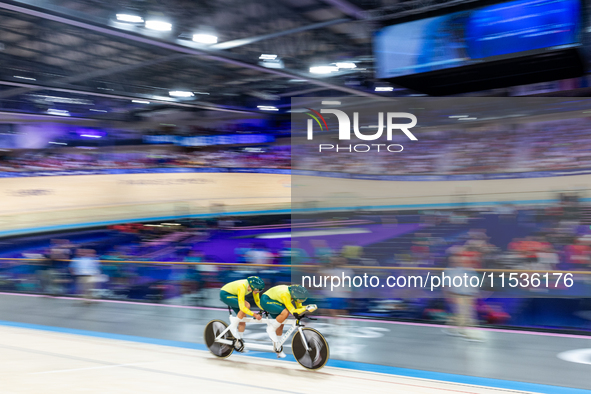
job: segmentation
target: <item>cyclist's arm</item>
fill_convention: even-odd
[[[239,309],[244,313],[249,316],[253,316],[254,315],[252,311],[246,307],[245,300],[246,291],[241,287],[239,287],[238,290],[238,294],[237,294],[239,305]]]
[[[257,306],[258,306],[261,311],[263,310],[263,309],[260,303],[260,293],[253,293],[253,297]]]
[[[291,314],[301,314],[305,312],[306,311],[305,307],[302,307],[300,302],[295,304],[298,305],[298,308],[294,307],[291,301],[291,297],[287,294],[286,294],[282,296],[282,299],[283,303]]]

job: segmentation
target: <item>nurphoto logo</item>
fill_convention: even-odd
[[[389,112],[385,113],[386,123],[384,127],[384,112],[379,112],[377,130],[371,134],[365,134],[360,131],[359,122],[359,112],[353,112],[353,127],[351,127],[351,121],[349,115],[342,110],[332,109],[320,109],[320,112],[310,108],[305,108],[311,112],[306,113],[311,118],[307,120],[307,140],[314,140],[314,123],[318,125],[321,131],[329,131],[326,120],[322,114],[331,114],[336,116],[339,125],[338,138],[341,142],[351,140],[352,136],[351,129],[353,130],[354,137],[363,141],[375,141],[381,138],[386,129],[386,140],[392,141],[393,131],[402,131],[411,141],[417,141],[417,137],[409,130],[417,124],[417,120],[416,116],[410,113],[402,112]],[[402,152],[403,146],[399,144],[368,144],[338,145],[321,143],[319,146],[319,152],[328,151],[345,152],[364,152],[386,150],[389,152]],[[409,119],[411,123],[395,123],[395,120]]]

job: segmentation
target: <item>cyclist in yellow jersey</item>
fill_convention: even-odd
[[[256,276],[252,276],[245,279],[231,282],[223,286],[220,291],[220,300],[233,309],[236,313],[238,318],[241,319],[247,315],[252,316],[258,320],[262,318],[260,314],[254,313],[250,310],[250,305],[244,298],[252,292],[256,305],[262,310],[259,296],[259,292],[263,290],[265,285],[263,280]],[[243,339],[243,335],[245,328],[245,322],[240,322],[237,327],[230,324],[230,330],[236,339]]]
[[[267,332],[274,344],[278,343],[283,331],[283,323],[290,314],[295,315],[301,314],[305,312],[312,312],[317,309],[316,305],[311,305],[303,306],[302,303],[306,301],[309,296],[308,292],[303,286],[297,285],[280,285],[271,288],[262,295],[261,300],[262,309],[268,312],[274,319],[267,325]],[[287,357],[282,349],[274,348],[280,358]]]

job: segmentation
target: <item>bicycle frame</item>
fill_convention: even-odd
[[[216,342],[228,345],[234,345],[234,341],[221,338],[229,331],[231,327],[237,327],[239,323],[243,322],[251,324],[264,324],[268,325],[271,320],[267,317],[257,320],[251,317],[240,319],[237,317],[230,315],[230,325],[214,339]],[[291,336],[295,330],[299,331],[303,346],[308,352],[309,348],[302,330],[302,324],[300,324],[300,320],[287,319],[282,323],[291,327],[284,333],[280,339],[278,345],[279,349],[287,340]],[[274,352],[275,350],[273,345],[267,345],[247,342],[249,343],[244,343],[244,349],[266,351]]]

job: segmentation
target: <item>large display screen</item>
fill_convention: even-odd
[[[566,48],[580,45],[581,7],[579,0],[520,0],[514,1],[386,27],[376,34],[374,42],[378,78],[389,78],[468,65],[502,58],[522,55],[526,52]]]

